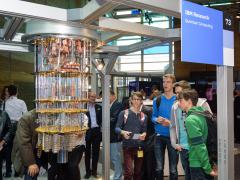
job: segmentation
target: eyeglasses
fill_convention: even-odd
[[[137,99],[137,97],[135,100],[135,98],[131,100],[136,101],[141,101],[141,99]]]

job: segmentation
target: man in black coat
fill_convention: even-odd
[[[101,105],[95,104],[96,97],[96,93],[90,91],[89,96],[88,111],[86,114],[88,117],[88,124],[89,128],[86,133],[86,143],[85,160],[85,164],[86,172],[85,179],[86,179],[90,178],[91,174],[93,177],[98,178],[97,171],[97,165],[98,163],[100,146],[102,134],[101,132],[102,120],[102,109]],[[91,169],[90,168],[90,162],[91,156],[92,154],[92,158]]]
[[[3,149],[7,143],[11,140],[14,134],[11,124],[10,118],[9,118],[8,114],[4,111],[0,110],[0,180],[2,180],[2,169],[3,153]]]
[[[123,110],[122,104],[121,103],[117,101],[114,91],[111,90],[110,93],[110,107],[111,105],[110,112],[110,157],[112,164],[113,162],[115,172],[114,175],[113,179],[116,180],[120,180],[122,176],[122,170],[121,153],[121,148],[122,150],[121,143],[121,139],[118,134],[115,133],[115,129],[118,118],[119,113]]]

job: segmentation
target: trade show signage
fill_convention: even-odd
[[[224,30],[223,31],[223,65],[230,66],[234,66],[234,33],[232,31]]]
[[[186,1],[182,0],[182,4],[181,19],[182,19],[181,26],[182,26],[181,31],[181,45],[182,61],[189,62],[209,64],[219,65],[223,65],[223,12],[215,10],[210,8]]]
[[[223,15],[223,29],[225,30],[234,31],[233,20],[233,16],[229,15],[225,13]]]

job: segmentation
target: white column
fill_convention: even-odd
[[[218,171],[219,175],[218,176],[218,180],[234,180],[234,132],[233,109],[233,67],[223,66],[217,66],[217,109],[218,125]]]
[[[103,179],[105,180],[109,180],[110,178],[110,90],[109,88],[111,76],[109,75],[103,75],[101,76],[102,80],[102,101],[103,99],[102,106],[102,126],[103,152]]]

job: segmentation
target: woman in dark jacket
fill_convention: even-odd
[[[13,134],[11,126],[11,122],[9,117],[7,113],[4,111],[0,110],[0,180],[2,180],[2,167],[3,153],[3,149],[7,143],[11,140]]]

